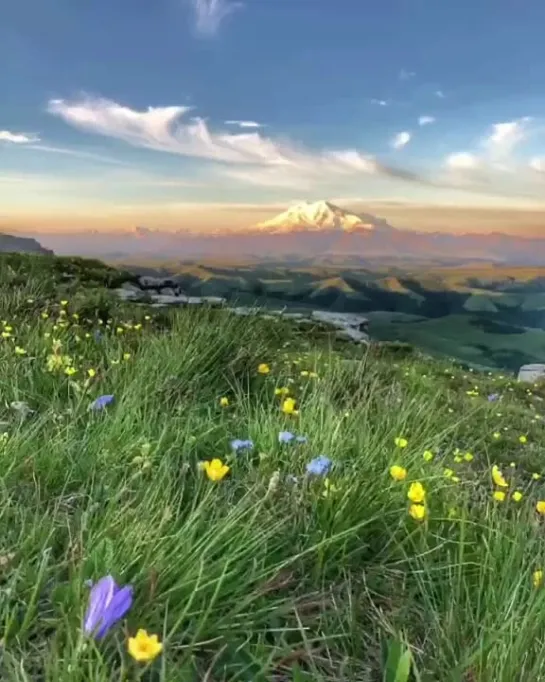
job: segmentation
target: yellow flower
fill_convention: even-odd
[[[404,448],[407,447],[408,443],[407,439],[406,439],[402,437],[396,437],[394,442],[396,446],[400,448]]]
[[[130,637],[128,640],[128,652],[137,662],[146,662],[151,661],[157,657],[163,650],[163,645],[159,640],[157,635],[149,635],[144,629],[139,629],[137,632],[135,637]]]
[[[494,439],[499,439],[501,436],[502,435],[498,432],[495,432],[492,434]]]
[[[326,498],[335,493],[339,491],[339,488],[327,478],[325,478],[324,481],[324,489],[322,493],[322,497]]]
[[[281,409],[285,414],[292,415],[297,415],[298,411],[295,407],[296,403],[295,399],[291,398],[287,398],[283,401]]]
[[[16,355],[23,356],[27,354],[27,352],[24,348],[17,346],[15,346],[14,351]]]
[[[443,474],[444,472],[444,476],[448,478],[452,478],[453,477],[455,472],[451,469],[449,468],[445,468]]]
[[[506,494],[504,491],[494,491],[493,496],[495,500],[499,502],[503,502],[505,500]]]
[[[515,491],[514,493],[513,491],[512,497],[513,501],[518,502],[520,502],[523,496],[523,494],[519,491]]]
[[[229,405],[229,399],[226,397],[222,397],[220,400],[220,406],[223,407],[228,407]]]
[[[426,493],[424,486],[418,481],[412,483],[409,488],[407,495],[408,499],[412,502],[416,504],[421,504],[425,501]]]
[[[117,327],[116,329],[116,333],[119,334],[120,334],[124,333],[124,329],[121,327]]]
[[[78,371],[72,366],[68,366],[64,371],[67,376],[72,376]]]
[[[538,501],[536,505],[536,509],[539,514],[545,515],[545,501],[541,500],[539,501]]]
[[[538,588],[542,585],[543,581],[544,573],[543,575],[543,570],[539,569],[533,572],[532,579],[533,587]]]
[[[42,312],[41,315],[42,319],[48,319],[49,315],[47,312]]]
[[[131,357],[131,354],[129,353],[124,353],[123,355],[123,359],[124,361],[128,361]]]
[[[304,377],[308,377],[309,376],[309,372],[308,370],[304,370],[300,372],[300,376]]]
[[[415,504],[410,505],[409,509],[409,513],[412,518],[418,521],[423,521],[426,515],[426,510],[424,505],[415,503]]]
[[[460,455],[455,455],[454,459],[455,463],[461,463],[463,460],[462,456]]]
[[[274,393],[275,391],[275,395],[280,396],[288,395],[290,389],[286,387],[276,387]]]
[[[397,465],[391,466],[389,471],[390,475],[393,479],[397,481],[401,481],[405,479],[407,475],[407,471],[404,467]]]
[[[430,462],[434,457],[434,453],[432,451],[428,450],[427,450],[423,452],[423,457],[426,462]]]
[[[526,444],[527,442],[527,437],[524,435],[519,436],[519,439],[518,439],[521,444]]]
[[[201,466],[206,473],[209,480],[216,481],[214,482],[221,481],[226,475],[231,468],[227,465],[222,463],[221,459],[215,458],[210,461],[204,461]]]
[[[499,487],[508,487],[508,484],[502,474],[498,467],[495,464],[492,468],[492,477],[495,485]]]
[[[466,462],[470,462],[473,461],[474,457],[474,455],[470,452],[466,452],[463,457]]]
[[[60,305],[64,307],[68,305],[68,301],[66,300],[61,300],[60,303]]]
[[[541,474],[537,473],[533,473],[532,476],[533,480],[540,480],[541,476]]]
[[[91,378],[95,377],[96,375],[96,370],[92,368],[89,368],[87,371],[88,376]]]
[[[257,369],[258,373],[265,375],[269,373],[270,369],[269,365],[265,363],[260,363],[262,364],[259,364]]]

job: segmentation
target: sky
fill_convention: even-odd
[[[16,230],[112,229],[137,225],[159,228],[240,229],[302,200],[328,199],[344,205],[404,205],[411,217],[446,206],[450,215],[463,208],[464,230],[479,229],[477,217],[484,209],[510,217],[498,222],[501,228],[545,236],[545,4],[537,0],[517,4],[510,0],[460,0],[455,4],[432,0],[167,0],[97,0],[87,3],[70,0],[4,0],[0,20],[0,226]],[[516,223],[513,217],[526,210],[544,217]]]

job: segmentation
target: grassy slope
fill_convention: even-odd
[[[37,267],[24,277],[0,260],[1,305],[5,338],[0,338],[1,419],[8,434],[1,446],[0,615],[3,625],[2,679],[77,682],[138,679],[168,682],[382,680],[381,646],[395,638],[409,645],[415,661],[415,680],[450,682],[520,682],[545,678],[545,592],[532,586],[532,571],[545,567],[543,525],[534,508],[545,489],[531,474],[545,472],[540,417],[545,388],[521,386],[500,375],[466,373],[453,365],[417,355],[403,357],[376,346],[364,357],[344,356],[278,322],[236,318],[220,311],[190,310],[164,315],[110,303],[104,292],[90,290],[83,263],[77,279],[60,289],[51,272]],[[126,621],[100,643],[82,642],[81,621],[88,597],[86,582],[108,573],[135,587],[135,603]],[[164,643],[164,654],[148,668],[137,667],[126,654],[126,637],[140,627],[159,634]],[[304,478],[306,462],[324,452],[335,462],[330,478],[339,490],[324,498],[324,481]],[[417,479],[426,487],[428,518],[420,524],[408,516],[407,486]],[[197,462],[215,457],[229,461],[231,475],[217,484],[207,480]],[[48,372],[45,364],[57,339],[77,373]],[[501,465],[509,484],[505,503],[492,500],[491,463]],[[287,385],[301,408],[297,418],[282,415],[274,388]],[[92,415],[87,406],[96,396],[113,393],[117,402],[103,415]],[[281,429],[307,435],[309,444],[294,447],[277,444]],[[230,455],[229,440],[250,437],[256,444],[251,454]],[[407,481],[392,482],[387,469],[396,462],[408,468]],[[9,404],[25,400],[36,413],[22,420]],[[475,456],[470,463],[455,455],[456,447]],[[261,361],[271,365],[268,377],[256,373]],[[105,282],[107,271],[96,268],[93,282]],[[408,438],[406,449],[395,448],[398,435]],[[490,391],[503,395],[498,403],[485,400]],[[268,486],[275,472],[281,475],[276,490]],[[515,489],[524,493],[520,503],[509,499]],[[427,449],[436,453],[431,463],[422,458]],[[220,397],[229,396],[230,407],[220,408]],[[300,375],[305,370],[317,371],[316,379]],[[444,475],[449,468],[460,481]]]

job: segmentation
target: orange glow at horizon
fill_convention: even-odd
[[[8,214],[0,212],[0,231],[41,233],[56,232],[77,232],[95,230],[105,233],[130,230],[137,226],[170,231],[186,229],[199,232],[242,230],[249,229],[257,223],[269,219],[284,210],[280,205],[195,205],[113,207],[109,209],[93,207],[65,211],[57,210],[21,210]],[[396,228],[432,232],[436,231],[485,233],[490,232],[501,232],[512,235],[545,238],[545,209],[488,208],[414,205],[399,203],[360,202],[342,207],[355,212],[364,211],[386,219]]]

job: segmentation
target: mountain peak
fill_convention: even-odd
[[[331,230],[347,232],[356,231],[372,231],[378,227],[383,227],[387,225],[384,221],[368,214],[357,214],[346,210],[326,200],[321,200],[313,202],[303,202],[295,204],[274,218],[257,224],[257,229],[278,233],[282,233],[298,231],[326,231]]]

